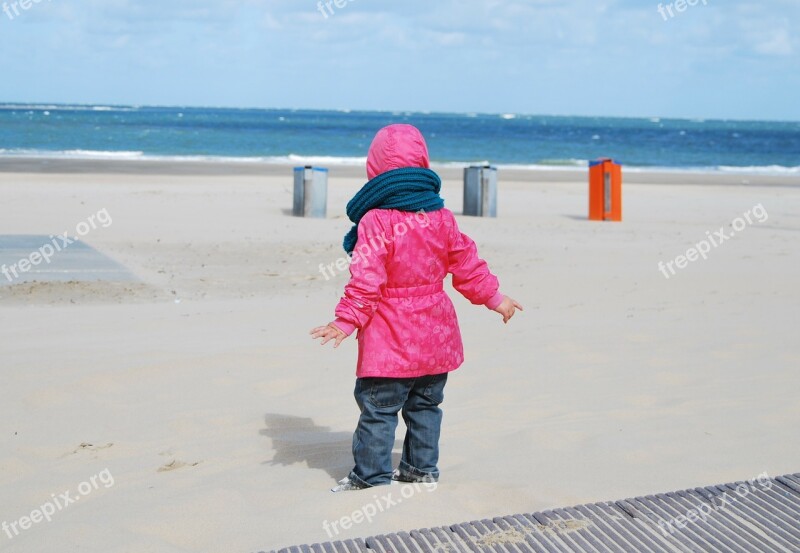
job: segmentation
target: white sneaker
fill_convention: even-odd
[[[366,487],[359,484],[352,480],[348,477],[345,477],[337,483],[337,485],[330,490],[335,493],[345,491],[352,491],[365,489]]]
[[[420,476],[408,474],[401,472],[400,469],[395,469],[392,474],[392,483],[429,483],[438,481],[434,480],[428,476]]]

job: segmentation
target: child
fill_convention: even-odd
[[[498,281],[478,255],[474,241],[459,231],[454,215],[443,206],[440,177],[430,170],[427,147],[421,132],[409,124],[387,126],[378,132],[368,152],[367,169],[369,181],[347,205],[348,216],[356,225],[344,239],[345,250],[351,256],[351,278],[335,311],[335,321],[311,331],[312,339],[322,338],[321,346],[334,339],[335,348],[357,328],[358,347],[357,377],[354,395],[361,412],[353,440],[354,469],[332,491],[355,490],[398,482],[438,481],[438,446],[442,416],[440,406],[448,374],[463,363],[463,346],[453,304],[443,289],[443,279],[451,273],[453,287],[476,305],[483,305],[501,314],[505,324],[521,306],[516,301],[500,293]],[[400,466],[393,473],[391,456],[399,411],[407,427]]]

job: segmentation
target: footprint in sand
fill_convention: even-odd
[[[157,472],[167,472],[179,469],[188,466],[193,467],[199,465],[199,462],[189,464],[179,460],[174,460],[157,469]]]
[[[77,448],[70,452],[66,453],[63,457],[76,454],[83,451],[96,452],[106,449],[110,448],[115,444],[111,443],[108,443],[104,445],[96,445],[86,442],[82,442]],[[96,454],[94,458],[98,458]]]

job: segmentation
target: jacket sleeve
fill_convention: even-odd
[[[479,257],[476,245],[473,240],[459,230],[457,225],[453,219],[454,224],[451,231],[449,258],[449,271],[452,275],[453,287],[473,304],[484,305],[490,309],[495,309],[502,301],[504,297],[499,290],[499,282],[496,276],[491,273],[487,263]]]
[[[375,212],[368,212],[358,224],[358,238],[351,260],[350,271],[351,277],[335,310],[336,318],[333,323],[349,336],[356,328],[361,329],[371,320],[381,300],[383,288],[387,281],[386,263],[388,254],[385,241],[380,238],[385,232]]]

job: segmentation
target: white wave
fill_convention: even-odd
[[[70,150],[58,151],[27,149],[0,149],[0,156],[11,157],[39,158],[54,159],[144,159],[144,153],[140,151],[105,151],[83,150]]]
[[[137,111],[138,107],[95,106],[87,105],[66,105],[44,104],[0,104],[0,110],[11,111],[110,111],[117,111],[124,112]]]
[[[650,166],[646,167],[636,166],[628,166],[623,164],[623,171],[633,173],[676,173],[729,174],[754,175],[777,176],[795,175],[800,174],[800,167],[770,166],[697,166],[675,167]]]
[[[437,162],[430,164],[435,168],[464,168],[472,166],[483,166],[490,165],[499,169],[531,171],[568,171],[585,170],[588,166],[588,160],[583,160],[571,159],[569,160],[553,160],[551,163],[546,160],[542,162],[534,164],[491,164],[488,160],[465,162]]]
[[[225,156],[203,155],[148,155],[141,151],[107,151],[85,150],[64,150],[60,151],[29,149],[0,149],[0,157],[14,157],[56,159],[78,159],[101,160],[107,159],[130,160],[184,162],[235,163],[264,163],[286,165],[323,165],[346,166],[363,166],[366,162],[366,157],[305,156],[296,154],[292,154],[285,156]]]
[[[356,166],[366,164],[367,157],[347,157],[325,156],[306,156],[295,154],[290,154],[286,156],[265,158],[272,163],[287,163],[304,165],[322,165],[326,164],[333,165]]]
[[[0,148],[0,156],[12,157],[25,157],[29,155],[36,155],[35,150],[17,149],[4,149]]]
[[[632,166],[623,164],[623,171],[630,173],[713,173],[718,172],[716,167],[705,167],[697,166],[677,167],[655,166]]]
[[[39,104],[0,104],[0,110],[5,110],[10,111],[14,110],[23,111],[35,111],[56,110],[63,109],[64,106],[53,105]]]
[[[505,120],[512,120],[516,118],[516,114],[508,113],[506,114],[502,114],[500,117]]]
[[[143,157],[144,153],[140,151],[105,151],[83,150],[68,150],[60,152],[65,157],[70,157],[88,159],[138,159]]]
[[[184,162],[213,163],[271,163],[278,164],[279,162],[275,161],[271,161],[271,158],[254,156],[221,156],[199,155],[144,155],[141,159],[147,161]]]
[[[726,173],[746,173],[781,175],[796,175],[800,174],[800,166],[792,167],[773,165],[768,166],[748,166],[744,167],[728,166],[718,166],[716,170]]]
[[[560,165],[536,164],[499,164],[495,166],[499,169],[529,171],[563,171],[568,172],[581,171],[581,172],[585,171],[589,162],[585,162],[580,165]]]
[[[477,161],[459,161],[437,162],[432,162],[431,165],[437,168],[463,168],[473,166],[483,166],[490,165],[490,162],[487,160],[481,160]]]
[[[141,151],[126,151],[70,150],[56,151],[32,149],[0,149],[0,157],[8,157],[50,159],[75,159],[98,160],[225,163],[258,163],[295,166],[303,165],[326,166],[365,166],[366,157],[308,156],[293,154],[282,156],[226,156],[192,155],[148,155]],[[800,166],[792,167],[775,165],[765,166],[743,166],[649,167],[627,165],[623,163],[624,172],[643,173],[661,172],[674,173],[717,173],[771,175],[779,176],[800,175]],[[539,171],[584,171],[588,166],[588,160],[573,159],[544,160],[531,164],[500,163],[491,165],[500,169]],[[432,163],[433,168],[460,168],[490,165],[489,160],[476,160],[474,161],[445,161]]]
[[[800,174],[800,167],[769,166],[733,167],[726,166],[708,167],[666,167],[656,166],[644,167],[627,165],[623,163],[623,171],[630,173],[701,173],[705,174],[724,173],[771,175],[780,176]],[[533,164],[490,164],[499,169],[529,171],[549,171],[582,172],[587,170],[589,160],[572,159],[570,160],[546,160]],[[477,161],[475,162],[454,162],[432,163],[435,168],[461,168],[478,165],[479,166],[490,165],[489,161]]]

